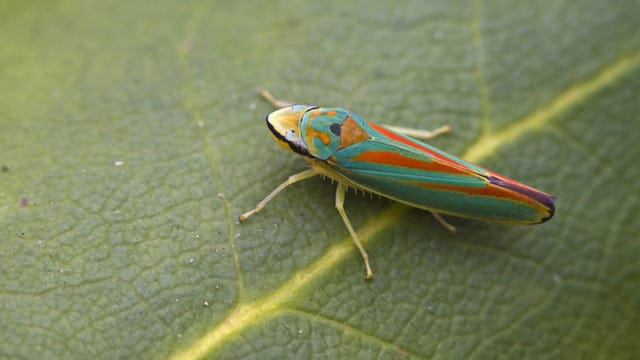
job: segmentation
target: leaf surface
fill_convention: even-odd
[[[74,0],[55,2],[4,1],[0,8],[0,320],[2,357],[43,358],[304,358],[632,358],[640,352],[640,276],[639,219],[640,95],[640,6],[637,1],[545,1],[508,4],[498,1],[403,1],[386,4],[363,2],[305,4],[287,1],[197,2],[137,1],[124,6],[108,2]],[[348,195],[346,210],[369,252],[376,277],[367,283],[360,256],[333,206],[335,184],[315,178],[291,187],[243,225],[235,220],[290,175],[305,168],[302,158],[283,152],[271,139],[262,119],[273,109],[256,95],[264,87],[288,101],[345,107],[380,123],[421,128],[450,124],[455,132],[432,140],[435,146],[558,196],[556,218],[541,226],[513,226],[450,218],[459,231],[452,236],[426,213],[376,198]]]

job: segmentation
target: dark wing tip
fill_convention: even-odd
[[[554,201],[556,200],[556,196],[540,191],[516,182],[507,181],[494,176],[488,176],[489,183],[511,190],[528,197],[547,207],[548,209],[548,215],[542,218],[539,223],[546,222],[553,217],[555,210],[555,206]]]
[[[548,194],[549,202],[545,204],[548,208],[548,215],[542,218],[540,222],[541,223],[543,223],[549,220],[554,216],[555,210],[555,206],[554,202],[557,196],[549,195]]]

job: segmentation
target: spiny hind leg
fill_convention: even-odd
[[[384,126],[394,131],[402,134],[408,136],[418,139],[425,140],[434,138],[442,134],[447,133],[451,131],[451,127],[449,125],[445,125],[430,131],[396,126],[390,126],[386,125]]]
[[[456,230],[455,226],[454,226],[450,224],[439,214],[435,212],[431,211],[430,212],[436,220],[437,221],[444,227],[452,233],[456,233],[457,230]]]
[[[336,193],[336,198],[335,205],[343,221],[348,229],[353,241],[359,250],[363,259],[365,265],[366,271],[366,279],[371,279],[374,275],[369,262],[368,255],[364,247],[360,241],[347,216],[344,210],[344,202],[346,187],[342,182],[338,182]]]

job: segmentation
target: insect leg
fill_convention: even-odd
[[[266,90],[262,90],[261,92],[261,96],[271,103],[274,107],[281,108],[292,106],[294,104],[284,101],[280,100],[274,97],[270,92]]]
[[[385,125],[385,127],[402,134],[408,136],[418,139],[424,140],[433,138],[445,133],[452,131],[449,125],[445,125],[438,128],[430,131],[426,130],[415,129],[403,127]]]
[[[439,214],[435,212],[431,211],[430,212],[436,220],[437,221],[444,227],[452,233],[456,233],[456,227],[450,224]]]
[[[239,220],[242,221],[246,220],[246,219],[259,211],[271,200],[279,193],[284,190],[288,186],[311,177],[320,174],[314,168],[308,169],[294,175],[289,176],[285,182],[280,185],[262,200],[255,208],[251,210],[246,212],[239,216]]]
[[[342,183],[338,182],[336,193],[336,198],[335,205],[342,219],[349,231],[353,241],[359,250],[362,256],[366,269],[366,279],[370,279],[373,278],[373,273],[368,259],[368,255],[352,226],[344,210],[344,199],[346,190],[346,186]]]

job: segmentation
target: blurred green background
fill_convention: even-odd
[[[640,3],[636,1],[449,1],[305,2],[283,1],[6,1],[0,3],[0,357],[6,358],[419,358],[454,359],[481,358],[636,358],[640,352],[639,188],[640,126]],[[306,168],[301,158],[283,151],[272,141],[262,120],[273,108],[257,94],[264,87],[287,101],[348,108],[378,122],[427,129],[450,123],[455,132],[432,141],[433,145],[558,196],[556,218],[541,226],[524,227],[448,218],[459,230],[452,236],[424,211],[406,208],[383,199],[348,195],[346,209],[369,251],[376,278],[366,283],[361,259],[333,205],[334,187],[327,181],[312,178],[287,190],[245,224],[237,224],[237,215],[249,209],[289,175]]]

